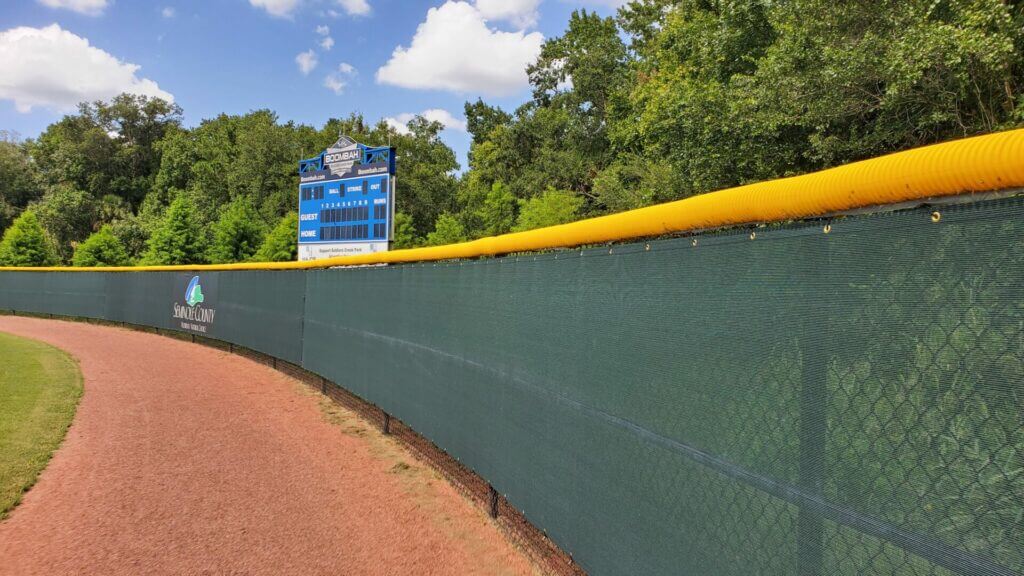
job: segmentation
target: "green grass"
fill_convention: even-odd
[[[82,377],[76,362],[65,352],[43,343],[0,333],[0,519],[4,518],[12,508],[18,504],[24,492],[31,487],[63,439],[72,420],[82,391]]]

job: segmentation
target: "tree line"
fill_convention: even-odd
[[[399,169],[395,242],[398,247],[441,244],[545,226],[643,206],[746,183],[808,172],[920,145],[1020,126],[1024,123],[1024,4],[1018,0],[633,0],[609,18],[583,10],[573,12],[563,35],[546,40],[539,57],[527,70],[532,90],[530,100],[511,112],[478,100],[466,103],[465,114],[472,141],[467,168],[462,174],[454,152],[440,140],[441,125],[417,116],[401,134],[383,122],[369,124],[359,113],[329,120],[320,128],[282,121],[270,109],[206,119],[192,129],[182,126],[182,109],[165,101],[126,94],[107,102],[85,103],[32,139],[20,141],[5,132],[0,140],[0,265],[127,265],[290,260],[296,258],[297,161],[329,146],[341,132],[365,143],[395,145]]]

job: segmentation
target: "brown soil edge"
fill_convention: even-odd
[[[73,316],[0,310],[0,315],[6,315],[53,319],[124,328],[191,342],[242,356],[270,367],[299,381],[330,399],[334,403],[349,409],[399,442],[418,460],[442,475],[454,488],[475,505],[489,513],[503,534],[541,568],[555,576],[586,576],[586,572],[573,560],[572,555],[562,550],[540,529],[534,525],[504,497],[496,492],[487,481],[400,420],[388,414],[380,408],[348,391],[338,384],[299,366],[266,354],[228,342],[182,332],[134,324]]]

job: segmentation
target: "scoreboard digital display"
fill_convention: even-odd
[[[335,144],[316,157],[300,161],[299,216],[298,244],[300,261],[388,250],[393,234],[392,225],[394,212],[395,168],[394,149],[389,147],[369,147],[342,136]]]

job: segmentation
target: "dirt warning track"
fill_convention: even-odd
[[[146,333],[87,324],[18,317],[0,317],[0,331],[40,340],[66,350],[80,361],[86,389],[68,436],[36,484],[0,528],[0,574],[532,574],[537,569],[506,540],[484,512],[471,505],[447,483],[354,415],[336,409],[326,417],[317,396],[303,391],[300,383],[256,362],[207,347]]]

